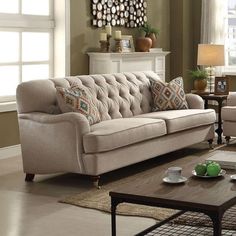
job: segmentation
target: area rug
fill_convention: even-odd
[[[208,227],[213,225],[211,219],[206,215],[202,213],[192,212],[186,212],[186,213],[171,221],[171,223],[181,225],[195,226],[199,226],[204,227],[202,226]],[[225,212],[225,213],[222,220],[222,228],[225,229],[232,230],[236,230],[236,206],[234,206]]]
[[[91,190],[75,195],[66,197],[58,202],[74,205],[87,208],[94,209],[110,213],[110,201],[109,192],[124,184],[140,181],[144,178],[151,178],[161,167],[157,164],[153,166],[144,167],[140,172],[127,176],[123,177],[120,179],[105,183],[102,184],[102,188],[99,190],[93,187]],[[178,212],[175,210],[138,205],[132,204],[123,203],[118,205],[117,210],[117,214],[131,216],[136,216],[152,218],[158,221],[161,221],[169,217],[173,214]],[[196,146],[179,151],[164,155],[162,158],[167,159],[174,155],[177,159],[182,156],[185,157],[189,156],[189,155],[197,157],[205,155],[206,158],[214,154],[214,152],[229,152],[236,151],[236,145],[229,147],[225,147],[225,145],[218,146],[213,150],[209,150],[206,143],[202,144],[199,144]],[[178,217],[179,222],[186,223],[191,219],[191,215],[186,214],[179,218]],[[209,221],[207,221],[206,226],[212,223]],[[235,223],[236,221],[236,215],[235,217]],[[148,165],[152,165],[152,163]]]

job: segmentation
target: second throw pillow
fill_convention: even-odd
[[[167,83],[165,83],[160,80],[156,81],[151,81],[151,88],[153,100],[153,106],[152,111],[174,110],[187,109],[188,109],[188,105],[185,96],[185,94],[183,86],[183,81],[182,77],[178,77]]]

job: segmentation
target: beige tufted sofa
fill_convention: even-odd
[[[160,78],[153,72],[137,72],[135,73],[125,73],[101,75],[89,75],[70,77],[62,79],[41,80],[22,83],[17,87],[17,96],[18,114],[24,170],[28,181],[32,180],[35,174],[43,174],[59,172],[71,172],[94,176],[98,179],[101,174],[148,159],[206,140],[213,140],[214,134],[215,111],[210,109],[203,110],[203,101],[198,95],[188,94],[186,97],[190,110],[175,110],[155,112],[151,112],[152,100],[150,89],[150,79],[155,80]],[[94,99],[99,110],[102,122],[90,126],[87,119],[83,115],[76,113],[67,113],[61,114],[56,101],[56,86],[69,87],[74,81],[85,88]]]

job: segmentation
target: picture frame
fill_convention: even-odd
[[[215,85],[214,94],[217,95],[228,95],[229,93],[229,78],[227,77],[215,77]]]
[[[133,52],[135,51],[134,46],[133,39],[132,35],[122,35],[121,38],[121,42],[122,52]]]

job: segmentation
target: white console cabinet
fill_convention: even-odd
[[[149,71],[147,70],[153,71],[159,75],[164,82],[165,80],[165,57],[169,52],[164,51],[160,50],[153,52],[141,52],[119,53],[110,53],[90,52],[88,53],[89,57],[89,74],[102,74],[111,73],[124,72],[145,71]]]

